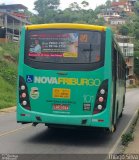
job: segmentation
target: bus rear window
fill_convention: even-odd
[[[81,63],[91,63],[100,62],[102,59],[102,55],[104,54],[102,51],[102,47],[103,43],[102,42],[102,32],[96,31],[90,31],[70,30],[52,30],[48,29],[46,30],[37,30],[27,31],[26,38],[26,46],[25,44],[26,50],[25,57],[33,61],[51,63],[69,63],[67,64],[74,63],[76,64]]]

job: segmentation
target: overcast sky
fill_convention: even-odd
[[[34,2],[37,0],[0,0],[0,5],[1,3],[10,4],[22,4],[26,6],[31,11],[33,11],[34,6]],[[95,7],[101,4],[103,4],[107,1],[105,0],[85,0],[89,2],[90,6],[89,8],[95,9]],[[69,4],[73,2],[79,2],[79,3],[83,1],[84,0],[60,0],[61,5],[60,6],[61,9],[63,9],[67,7],[68,7]]]

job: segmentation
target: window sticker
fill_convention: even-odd
[[[45,34],[40,33],[42,34],[34,34],[30,35],[30,44],[29,49],[28,56],[33,57],[70,57],[77,58],[78,56],[78,33],[67,33],[63,34],[59,33],[60,34],[54,33],[49,34],[43,33]]]
[[[31,60],[31,65],[35,62],[41,63],[46,63],[67,64],[88,64],[92,63],[99,62],[102,60],[102,55],[104,54],[102,48],[105,44],[102,43],[102,37],[101,32],[93,31],[72,30],[66,29],[67,30],[61,29],[45,29],[43,30],[36,30],[28,31],[26,43],[25,48],[26,46],[25,52],[26,55],[26,59]]]
[[[88,36],[88,34],[80,34],[80,38],[79,39],[81,43],[87,43],[89,39]]]
[[[37,87],[32,87],[30,93],[30,97],[33,99],[38,99],[39,97],[39,91]]]

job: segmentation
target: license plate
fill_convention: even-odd
[[[59,98],[70,99],[70,89],[54,88],[53,89],[53,98]]]
[[[65,110],[63,111],[68,110],[69,110],[69,106],[67,105],[55,104],[53,106],[53,110]]]

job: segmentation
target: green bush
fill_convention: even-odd
[[[130,133],[127,133],[123,135],[122,136],[122,145],[127,146],[130,141],[133,141],[134,138],[132,132],[128,132]]]

